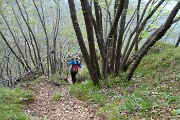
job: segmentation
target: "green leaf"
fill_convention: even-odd
[[[3,0],[0,0],[0,9],[3,1]]]
[[[173,110],[171,113],[173,116],[180,115],[180,109],[176,109],[178,110]]]

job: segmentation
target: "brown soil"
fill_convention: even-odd
[[[97,110],[95,109],[95,105],[88,105],[86,102],[78,100],[78,99],[70,95],[70,94],[67,89],[66,91],[65,85],[62,85],[58,87],[51,84],[46,83],[42,83],[35,87],[34,86],[34,91],[36,95],[36,98],[34,102],[26,106],[25,111],[27,114],[32,116],[32,119],[36,120],[40,119],[47,120],[102,120],[104,119],[97,114]],[[57,93],[61,94],[61,97],[59,101],[52,101],[52,96]]]

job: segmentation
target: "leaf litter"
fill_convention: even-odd
[[[34,90],[34,91],[36,95],[36,98],[34,102],[28,105],[24,108],[25,112],[29,115],[33,117],[31,118],[36,120],[40,119],[49,120],[103,120],[105,119],[101,117],[103,116],[98,115],[97,110],[95,105],[87,105],[87,103],[83,101],[81,101],[76,98],[72,96],[66,88],[66,85],[62,85],[58,87],[48,83],[41,83],[32,89]],[[61,99],[58,101],[52,101],[53,94],[54,95],[58,93],[62,94],[61,95]]]

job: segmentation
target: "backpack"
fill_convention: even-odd
[[[74,72],[78,72],[79,65],[78,64],[74,64],[72,70]]]

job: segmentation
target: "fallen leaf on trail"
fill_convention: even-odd
[[[97,110],[95,110],[94,106],[85,104],[85,103],[70,95],[68,91],[64,88],[66,87],[62,85],[58,87],[47,83],[42,83],[35,87],[34,86],[35,95],[36,93],[36,98],[34,102],[26,106],[25,111],[28,115],[35,116],[39,118],[40,119],[45,119],[50,120],[48,119],[57,120],[104,120],[99,116],[97,114]],[[51,101],[51,97],[56,93],[61,93],[62,96],[61,101]]]

